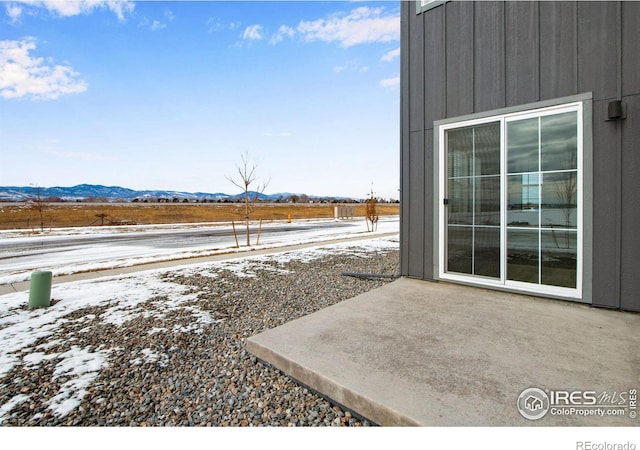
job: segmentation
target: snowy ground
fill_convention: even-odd
[[[54,276],[125,267],[149,263],[246,251],[248,247],[235,248],[235,241],[232,235],[204,241],[192,241],[182,238],[180,234],[189,229],[216,232],[232,228],[228,225],[169,225],[118,227],[97,227],[53,229],[42,235],[32,236],[23,231],[0,231],[0,285],[27,281],[34,270],[51,270]],[[290,226],[286,221],[269,223],[269,227],[275,227],[275,231],[263,234],[258,245],[251,245],[251,250],[256,250],[369,235],[377,235],[398,232],[400,219],[396,216],[380,218],[376,232],[368,233],[364,219],[340,221],[328,220],[316,220],[296,221],[297,230],[293,232],[283,231]],[[175,233],[176,238],[162,244],[136,244],[136,237],[160,234],[165,235]],[[80,234],[86,244],[55,249],[56,243]],[[104,238],[114,234],[131,236],[131,241],[126,243],[104,243]],[[38,245],[47,246],[51,251],[21,251],[20,247],[33,248]],[[240,243],[244,242],[243,230],[238,230]],[[256,243],[256,233],[251,236],[252,244]]]

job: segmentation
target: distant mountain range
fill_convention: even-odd
[[[32,187],[0,186],[0,201],[9,202],[20,202],[39,197],[43,200],[50,202],[56,201],[73,202],[92,201],[123,202],[235,202],[244,198],[244,194],[208,193],[199,192],[195,193],[163,190],[134,190],[117,186],[110,186],[82,184],[71,187]],[[288,193],[265,194],[261,193],[251,193],[263,201],[273,202],[324,201],[355,201],[346,197],[327,197]]]

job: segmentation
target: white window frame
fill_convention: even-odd
[[[439,223],[437,235],[438,253],[437,276],[443,280],[523,292],[548,296],[581,300],[583,296],[584,220],[584,109],[583,101],[578,101],[545,107],[493,115],[458,121],[448,121],[444,124],[436,124],[438,136],[438,211]],[[507,280],[506,273],[507,198],[506,179],[507,175],[506,138],[506,124],[511,121],[552,115],[575,111],[577,115],[577,215],[576,288],[571,288]],[[445,272],[446,262],[447,209],[444,203],[447,183],[447,162],[445,133],[449,130],[483,124],[500,121],[500,159],[501,163],[500,184],[501,194],[500,217],[500,279],[454,273]]]
[[[416,0],[416,15],[441,5],[451,0]]]

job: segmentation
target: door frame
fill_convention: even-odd
[[[592,93],[587,93],[575,96],[567,97],[442,120],[434,122],[434,237],[434,278],[436,279],[503,290],[591,303],[592,233]],[[537,117],[541,114],[551,114],[562,111],[575,110],[578,114],[578,209],[577,213],[578,227],[576,289],[539,284],[512,281],[506,280],[506,236],[507,232],[506,217],[507,194],[506,143],[506,122],[515,118]],[[446,207],[444,203],[447,182],[445,142],[445,131],[452,129],[482,124],[497,121],[501,122],[500,155],[501,160],[500,187],[501,208],[500,239],[500,278],[496,279],[445,272],[446,260]]]

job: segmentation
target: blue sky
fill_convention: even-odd
[[[0,185],[70,186],[82,183],[116,185],[137,189],[163,189],[210,192],[234,192],[238,191],[225,177],[234,175],[244,153],[257,165],[258,182],[270,179],[266,193],[287,192],[365,197],[372,187],[378,197],[399,198],[399,2],[275,1],[122,2],[45,0],[0,2]]]

